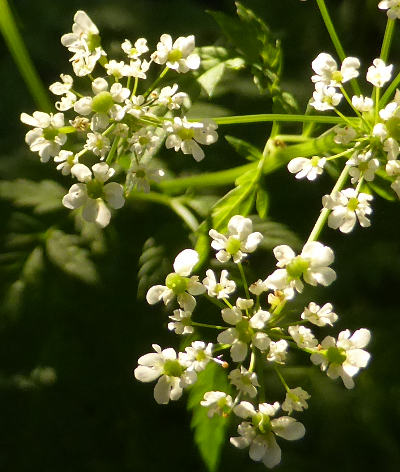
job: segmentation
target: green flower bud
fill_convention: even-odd
[[[114,104],[113,98],[112,97],[110,93],[106,91],[103,91],[98,94],[93,98],[91,107],[94,112],[99,113],[107,113]]]
[[[188,287],[188,285],[189,279],[180,275],[176,273],[170,273],[166,278],[165,285],[166,283],[167,288],[171,289],[176,294],[180,294],[186,291]]]

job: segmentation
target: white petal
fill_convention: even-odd
[[[271,421],[271,425],[273,430],[275,434],[288,440],[295,440],[299,439],[303,437],[305,433],[305,428],[303,424],[297,421],[293,418],[288,416],[285,416],[278,418]]]
[[[182,276],[188,276],[192,271],[194,267],[199,261],[199,257],[198,253],[194,250],[190,249],[186,249],[176,256],[173,266],[175,272]]]
[[[149,304],[151,305],[155,304],[161,300],[165,291],[166,291],[167,287],[160,285],[155,285],[157,286],[152,286],[148,291],[146,295],[146,299]]]

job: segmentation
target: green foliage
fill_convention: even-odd
[[[225,374],[220,366],[213,362],[210,362],[205,370],[198,374],[198,380],[190,390],[188,397],[188,409],[192,411],[192,415],[191,426],[194,431],[194,439],[203,460],[209,472],[215,472],[218,468],[222,448],[225,441],[226,432],[228,424],[228,418],[216,416],[210,419],[207,415],[207,409],[200,405],[205,393],[209,391],[220,391],[229,392],[229,385]]]
[[[256,216],[252,217],[254,231],[258,231],[262,233],[264,237],[259,246],[261,248],[267,250],[271,250],[278,245],[282,244],[286,244],[295,249],[300,249],[302,246],[302,242],[298,236],[284,225],[283,224],[271,221],[264,221]]]
[[[262,152],[257,148],[251,144],[246,141],[229,135],[224,135],[225,138],[230,145],[234,148],[237,153],[246,159],[250,161],[256,161],[262,159]]]
[[[46,180],[36,182],[26,179],[17,179],[13,181],[0,181],[0,198],[11,200],[16,206],[23,207],[32,207],[35,214],[42,214],[54,211],[62,208],[62,197],[66,194],[65,189],[54,181]]]
[[[260,187],[259,187],[257,191],[256,198],[256,208],[257,212],[260,217],[260,218],[265,219],[267,215],[269,204],[269,199],[268,194],[264,188]]]
[[[145,241],[139,261],[138,280],[138,297],[143,298],[148,288],[153,285],[159,283],[160,279],[167,274],[170,268],[170,262],[166,256],[165,248],[161,245],[157,244],[155,239],[151,237]]]
[[[280,41],[275,39],[267,25],[251,10],[245,7],[240,3],[236,1],[237,12],[238,18],[234,18],[221,12],[215,11],[209,12],[218,24],[226,37],[235,47],[238,52],[242,57],[253,75],[254,81],[260,92],[263,94],[267,91],[271,94],[274,104],[274,112],[285,111],[289,113],[298,108],[296,102],[292,95],[282,90],[280,86],[280,82],[282,70],[282,54]]]

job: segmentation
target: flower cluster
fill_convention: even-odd
[[[196,250],[184,249],[175,259],[172,272],[165,278],[165,285],[151,286],[146,295],[148,303],[154,304],[162,300],[168,309],[173,309],[168,328],[179,335],[194,334],[201,336],[201,327],[214,328],[218,333],[213,341],[195,341],[181,353],[169,348],[162,350],[160,346],[153,345],[155,352],[140,357],[134,375],[139,381],[150,382],[158,379],[154,391],[155,400],[161,404],[180,398],[184,389],[194,384],[198,375],[211,361],[226,369],[230,387],[224,391],[211,390],[205,393],[201,405],[207,409],[210,418],[216,415],[232,415],[239,419],[238,436],[230,438],[231,444],[239,448],[249,448],[249,457],[255,461],[261,461],[270,469],[281,461],[281,450],[276,439],[297,440],[305,435],[305,427],[291,415],[308,408],[309,393],[299,386],[289,387],[280,371],[287,364],[289,348],[298,349],[332,379],[341,378],[346,388],[354,388],[353,376],[368,363],[370,355],[363,349],[368,343],[371,335],[367,329],[359,329],[353,335],[347,330],[340,333],[337,340],[327,335],[320,344],[308,324],[319,327],[332,326],[338,318],[330,302],[320,306],[311,301],[298,316],[287,321],[285,307],[306,284],[328,286],[336,279],[336,273],[330,266],[334,259],[333,250],[314,240],[306,243],[298,256],[289,246],[281,245],[274,249],[278,268],[264,280],[259,280],[248,286],[241,260],[256,250],[263,237],[261,233],[253,231],[252,220],[236,214],[228,223],[228,235],[210,229],[211,246],[216,252],[217,261],[224,264],[233,262],[241,276],[241,284],[224,268],[218,276],[211,268],[205,271],[206,276],[202,281],[198,275],[191,275],[200,261]],[[266,376],[275,370],[286,392],[280,402],[266,403],[261,389]],[[218,325],[209,324],[208,319],[199,317],[196,299],[199,295],[211,298],[220,308],[220,321]],[[245,294],[236,294],[240,284]],[[279,410],[288,413],[277,417]],[[260,297],[269,290],[269,297]],[[179,307],[174,309],[175,299]]]
[[[110,220],[110,208],[121,208],[121,198],[104,197],[111,187],[111,182],[103,189],[95,188],[94,180],[100,182],[97,177],[89,183],[81,178],[83,172],[87,176],[90,168],[102,163],[110,166],[109,179],[115,173],[111,166],[119,163],[119,156],[128,160],[124,190],[125,196],[135,189],[139,191],[149,191],[150,182],[158,179],[164,175],[164,171],[153,166],[151,159],[165,140],[165,148],[192,155],[197,162],[206,157],[201,145],[209,145],[217,141],[216,124],[209,120],[193,122],[186,118],[185,113],[191,104],[188,94],[179,90],[176,83],[162,87],[158,86],[169,69],[179,74],[198,69],[201,60],[195,51],[195,39],[193,35],[178,38],[174,41],[169,34],[162,34],[155,51],[151,52],[145,38],[140,38],[133,44],[127,38],[121,45],[121,55],[125,60],[109,59],[101,44],[101,37],[97,27],[84,11],[78,11],[75,15],[71,33],[62,35],[61,42],[72,54],[70,61],[76,78],[62,73],[59,81],[50,85],[50,91],[58,98],[54,105],[58,112],[48,114],[36,110],[31,116],[22,112],[21,121],[34,128],[26,133],[26,141],[32,152],[38,152],[41,162],[48,162],[53,159],[61,173],[77,178],[80,183],[72,185],[62,203],[71,210],[83,206],[83,218],[104,227]],[[149,69],[154,64],[163,68],[151,86],[145,86],[145,80],[155,73]],[[92,210],[88,210],[86,196],[97,203],[90,203]]]

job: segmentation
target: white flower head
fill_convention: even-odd
[[[349,174],[351,177],[351,183],[354,184],[362,178],[369,182],[374,180],[376,171],[379,167],[379,160],[375,158],[372,158],[373,154],[372,151],[368,151],[365,153],[354,153],[352,157],[346,163],[349,167],[350,165]]]
[[[380,88],[391,79],[393,65],[386,66],[385,62],[378,58],[373,60],[373,65],[368,68],[366,80],[376,87]]]
[[[314,348],[318,345],[318,341],[315,337],[310,329],[303,326],[294,325],[287,328],[290,335],[296,343],[299,348]]]
[[[326,158],[321,158],[317,156],[313,156],[311,159],[300,157],[295,158],[290,161],[287,167],[290,173],[296,173],[296,179],[301,179],[305,177],[310,181],[316,180],[317,176],[322,174],[326,162]]]
[[[335,87],[325,85],[323,82],[317,82],[313,94],[313,100],[310,101],[310,105],[319,111],[323,111],[332,110],[339,104],[343,96],[342,94],[336,91]]]
[[[73,85],[73,79],[70,75],[64,74],[60,74],[60,79],[61,77],[62,82],[56,82],[50,85],[49,89],[53,94],[58,95],[63,95],[68,93],[72,87]]]
[[[352,99],[352,103],[355,109],[361,112],[370,112],[373,108],[374,104],[373,100],[369,97],[365,97],[362,95],[358,96],[353,96]]]
[[[212,360],[212,354],[213,344],[211,343],[206,344],[201,341],[194,341],[190,346],[185,348],[186,353],[181,353],[180,360],[186,365],[188,370],[199,372],[205,369],[209,361]]]
[[[73,166],[78,163],[78,159],[76,155],[75,156],[73,152],[65,150],[61,150],[58,155],[54,157],[54,162],[58,163],[57,167],[56,168],[64,175],[69,175]]]
[[[64,196],[62,202],[65,207],[71,209],[76,209],[82,207],[82,217],[87,221],[97,223],[100,227],[104,227],[108,225],[111,217],[110,207],[114,209],[119,209],[124,205],[123,186],[115,182],[105,183],[116,172],[105,163],[100,163],[93,165],[91,170],[83,164],[77,163],[71,169],[71,174],[77,178],[80,182],[71,186],[67,195]]]
[[[134,160],[132,160],[132,163],[127,174],[127,193],[129,193],[134,189],[140,192],[148,193],[150,190],[150,186],[151,182],[159,182],[165,174],[163,170],[153,167],[151,161],[148,163],[138,163]]]
[[[307,400],[312,397],[308,393],[300,387],[298,387],[293,389],[289,389],[286,394],[285,400],[282,404],[282,409],[290,414],[294,411],[302,411],[308,408]]]
[[[378,4],[378,8],[382,10],[388,10],[387,13],[388,18],[393,20],[396,19],[400,19],[400,1],[398,0],[383,0]]]
[[[310,302],[308,306],[309,307],[305,307],[303,313],[301,314],[301,318],[308,321],[317,326],[333,325],[333,323],[337,321],[338,317],[332,310],[333,308],[331,303],[327,303],[321,307],[314,302]]]
[[[159,378],[154,390],[154,398],[158,404],[167,404],[171,400],[177,400],[181,397],[183,388],[187,387],[195,382],[197,378],[196,372],[192,371],[188,372],[185,367],[178,358],[174,349],[170,348],[162,350],[159,345],[153,344],[154,353],[150,353],[142,356],[138,359],[139,366],[133,371],[136,379],[143,382],[151,382]]]
[[[240,391],[244,394],[248,395],[253,399],[257,394],[257,388],[255,388],[260,386],[257,379],[257,375],[253,372],[249,372],[247,369],[240,365],[240,369],[234,369],[229,373],[228,377],[233,385]]]
[[[348,144],[356,138],[357,134],[357,133],[353,128],[349,126],[344,126],[346,127],[336,127],[334,130],[335,132],[334,143],[346,145]]]
[[[178,88],[178,84],[173,84],[173,86],[167,86],[162,88],[157,96],[157,103],[161,105],[165,106],[170,110],[176,110],[180,109],[183,105],[187,105],[187,109],[190,105],[190,101],[189,97],[186,93],[182,92],[177,92]]]
[[[151,56],[153,61],[158,64],[163,64],[179,73],[185,73],[189,71],[198,69],[200,65],[200,57],[195,53],[193,53],[195,46],[195,37],[191,35],[187,37],[179,37],[173,43],[171,36],[167,34],[163,34],[160,38],[160,40],[157,45],[157,49]]]
[[[322,200],[323,206],[331,210],[328,220],[328,226],[334,229],[338,229],[343,233],[348,233],[352,231],[356,223],[357,219],[362,227],[368,227],[372,224],[367,216],[373,212],[369,202],[373,199],[372,195],[361,193],[357,194],[356,190],[352,188],[349,188],[342,191],[337,191],[329,195],[325,195]]]
[[[183,118],[175,117],[172,122],[168,120],[164,122],[164,128],[168,136],[165,143],[167,149],[174,148],[175,152],[180,150],[185,154],[191,154],[196,161],[201,161],[205,156],[204,152],[198,144],[209,145],[215,143],[219,139],[216,131],[217,125],[209,119],[202,122],[189,122],[184,116]]]
[[[173,321],[168,323],[168,329],[174,332],[179,335],[191,334],[195,331],[191,323],[191,317],[192,313],[189,311],[184,311],[180,309],[175,309],[172,315],[168,317]]]
[[[280,340],[276,342],[271,341],[270,345],[269,346],[269,352],[267,356],[267,360],[271,362],[274,362],[282,364],[285,362],[287,351],[289,345],[287,341],[283,339]]]
[[[362,349],[369,343],[371,335],[368,329],[363,328],[354,332],[353,335],[347,330],[340,332],[337,341],[333,337],[329,336],[325,337],[317,351],[312,354],[310,358],[315,365],[320,365],[322,371],[326,371],[330,378],[335,379],[340,376],[346,388],[351,389],[355,386],[352,377],[357,374],[360,369],[366,367],[370,358],[370,354],[366,351]]]
[[[247,418],[251,419],[251,423],[247,421],[242,422],[238,427],[238,432],[240,436],[230,438],[231,444],[241,449],[249,447],[249,455],[252,460],[257,461],[262,461],[266,467],[272,468],[281,462],[281,450],[276,441],[275,436],[279,436],[288,440],[294,440],[302,438],[306,432],[303,424],[288,416],[283,416],[279,418],[271,420],[270,416],[274,416],[279,406],[277,402],[272,405],[265,403],[260,404],[257,411],[250,402],[242,402],[234,408],[235,414],[242,418]]]
[[[300,255],[296,256],[294,252],[289,246],[285,245],[277,246],[274,250],[274,255],[278,260],[277,265],[279,268],[267,278],[265,282],[269,289],[283,291],[286,298],[289,299],[293,298],[295,290],[301,292],[304,286],[301,277],[309,284],[315,286],[319,284],[326,286],[330,285],[336,278],[336,272],[328,266],[334,261],[334,253],[329,247],[325,246],[319,242],[313,241],[305,244]]]
[[[196,305],[196,301],[193,295],[199,295],[205,292],[205,288],[198,280],[198,276],[193,276],[189,277],[194,267],[199,262],[199,255],[195,250],[189,249],[185,249],[176,256],[173,266],[175,272],[171,273],[166,277],[165,286],[161,285],[157,285],[150,288],[147,293],[146,298],[147,302],[152,305],[163,299],[165,306],[176,297],[179,304],[184,311],[193,312]]]
[[[35,128],[26,133],[25,140],[32,152],[38,152],[41,162],[48,162],[50,158],[58,155],[62,145],[67,141],[67,136],[59,130],[64,126],[64,113],[49,114],[39,111],[35,111],[32,116],[25,113],[21,114],[20,118],[22,122]]]
[[[203,279],[202,283],[206,287],[209,296],[218,298],[219,299],[229,298],[230,294],[236,290],[236,283],[232,280],[228,279],[228,275],[229,275],[227,270],[222,270],[219,283],[218,283],[214,273],[210,268],[206,272],[207,277]]]
[[[129,58],[135,60],[139,58],[142,54],[144,54],[149,51],[149,49],[147,45],[147,40],[144,38],[139,38],[134,44],[134,46],[132,46],[132,42],[127,39],[121,44],[121,48]]]
[[[232,258],[235,263],[239,262],[249,253],[254,252],[264,236],[259,232],[252,232],[252,222],[251,220],[240,215],[235,215],[228,221],[228,235],[224,236],[212,228],[208,233],[213,240],[211,243],[211,247],[217,251],[216,258],[221,262],[227,262]]]
[[[228,414],[233,406],[232,397],[224,392],[218,391],[210,391],[205,393],[202,401],[200,402],[201,406],[208,408],[207,414],[209,418],[213,417],[215,415],[223,416]]]
[[[340,71],[337,68],[337,63],[332,57],[332,56],[326,53],[320,53],[312,63],[312,67],[317,75],[312,76],[312,81],[315,83],[321,83],[325,85],[337,87],[346,82],[354,78],[358,77],[359,73],[358,70],[360,66],[360,61],[354,57],[348,57],[343,60]]]

